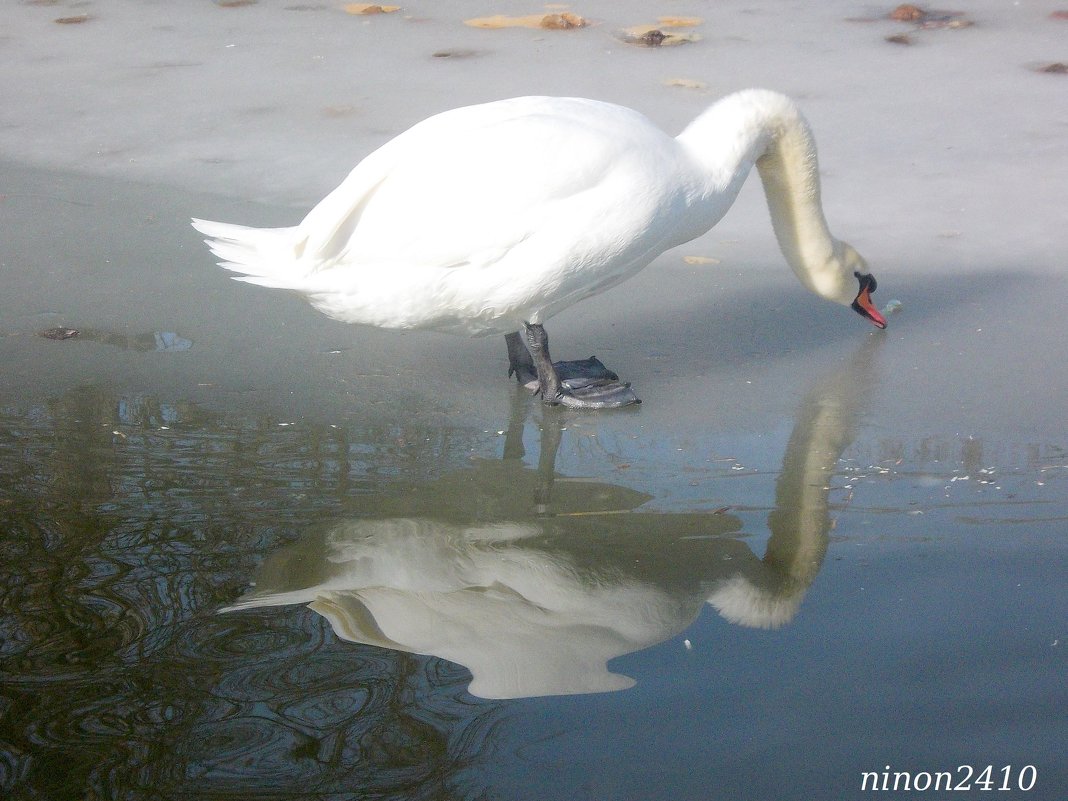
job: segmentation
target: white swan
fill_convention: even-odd
[[[596,360],[552,364],[543,322],[566,307],[629,278],[663,252],[707,232],[727,212],[754,163],[761,174],[779,247],[802,283],[818,295],[852,307],[880,328],[887,324],[869,299],[876,285],[863,258],[849,245],[831,236],[822,211],[815,144],[808,124],[790,98],[766,90],[745,90],[717,102],[673,139],[636,111],[611,104],[579,98],[523,97],[451,110],[421,122],[369,155],[294,228],[261,229],[193,219],[223,267],[244,274],[237,280],[300,292],[319,310],[340,321],[401,329],[431,329],[476,335],[506,333],[511,371],[523,382],[535,380],[545,403],[598,409],[638,402],[631,389]]]

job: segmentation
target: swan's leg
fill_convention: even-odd
[[[538,378],[538,389],[544,403],[551,405],[562,405],[572,408],[611,408],[641,403],[628,384],[620,383],[614,373],[606,369],[595,358],[585,362],[594,361],[607,376],[602,378],[581,377],[575,387],[562,380],[556,366],[552,363],[548,348],[548,337],[542,324],[529,324],[525,325],[526,343]]]
[[[518,332],[513,332],[505,335],[509,362],[509,377],[515,374],[517,381],[521,384],[528,385],[532,390],[536,388],[538,379],[535,365],[527,348]]]

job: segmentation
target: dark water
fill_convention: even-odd
[[[584,466],[629,454],[596,453],[568,436],[551,413],[525,423],[532,452],[522,460],[523,420],[513,420],[503,442],[480,431],[299,425],[211,414],[192,405],[83,386],[37,407],[3,409],[0,447],[3,574],[3,786],[27,797],[149,797],[620,798],[803,797],[831,786],[847,798],[865,769],[953,770],[958,764],[1036,765],[1040,783],[1062,781],[1064,569],[1068,452],[1049,444],[992,453],[975,441],[890,442],[851,449],[851,400],[824,387],[802,404],[779,465],[740,466],[726,456],[690,473],[717,508],[674,512],[625,482],[567,479],[550,461],[559,438],[565,462]],[[618,690],[609,694],[490,701],[468,693],[485,695],[514,696]],[[240,597],[245,611],[218,612]]]
[[[386,338],[329,326],[300,304],[215,281],[196,257],[164,245],[185,235],[179,211],[134,230],[127,254],[88,236],[76,262],[57,252],[114,215],[99,205],[48,208],[66,233],[41,250],[30,203],[4,209],[21,233],[3,254],[23,299],[5,298],[3,352],[9,366],[0,395],[0,789],[10,798],[649,799],[931,797],[1065,798],[1068,457],[1063,357],[1056,342],[1034,338],[1023,309],[1037,302],[1026,281],[997,283],[963,303],[968,318],[937,324],[943,301],[960,290],[928,282],[888,333],[832,342],[830,352],[802,338],[786,353],[739,320],[715,362],[673,370],[688,346],[667,318],[655,350],[618,345],[613,359],[643,376],[644,407],[619,414],[577,415],[542,409],[493,370],[453,361],[466,347],[503,359],[503,346]],[[77,298],[62,282],[64,264],[141,286],[144,299]],[[862,790],[894,773],[966,775],[974,769],[970,792]],[[46,341],[34,331],[62,323],[121,335]],[[153,328],[189,338],[188,351],[142,348]],[[835,329],[837,310],[810,312],[813,338]],[[329,347],[342,330],[358,344],[354,354]],[[1059,283],[1037,303],[1053,306],[1067,294]],[[227,315],[244,298],[256,313]]]

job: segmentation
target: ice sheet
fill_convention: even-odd
[[[6,4],[0,15],[0,157],[51,168],[127,178],[294,207],[294,217],[335,185],[364,154],[418,120],[449,107],[524,94],[578,94],[635,106],[670,131],[678,130],[714,98],[747,85],[779,89],[800,99],[817,132],[822,155],[829,218],[875,262],[901,270],[1063,270],[1068,247],[1062,191],[1068,171],[1068,76],[1035,72],[1035,66],[1068,59],[1064,44],[1068,21],[1050,16],[1059,3],[979,0],[965,4],[969,28],[929,30],[884,18],[893,4],[744,2],[617,2],[590,0],[569,7],[593,23],[579,30],[475,29],[462,21],[495,12],[539,13],[540,4],[508,6],[475,2],[412,2],[393,14],[357,16],[333,2],[264,2],[242,5],[115,1]],[[641,48],[619,42],[618,30],[667,15],[698,17],[700,42],[676,47]],[[757,194],[750,186],[737,212],[711,238],[756,240],[773,252]],[[886,37],[905,34],[912,45],[893,44]],[[56,19],[87,16],[78,24],[57,24]]]

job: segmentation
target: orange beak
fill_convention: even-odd
[[[881,329],[885,329],[887,325],[886,319],[875,307],[871,298],[871,293],[875,291],[877,284],[874,276],[855,274],[860,284],[859,292],[851,307],[858,313],[869,320],[872,324]]]

